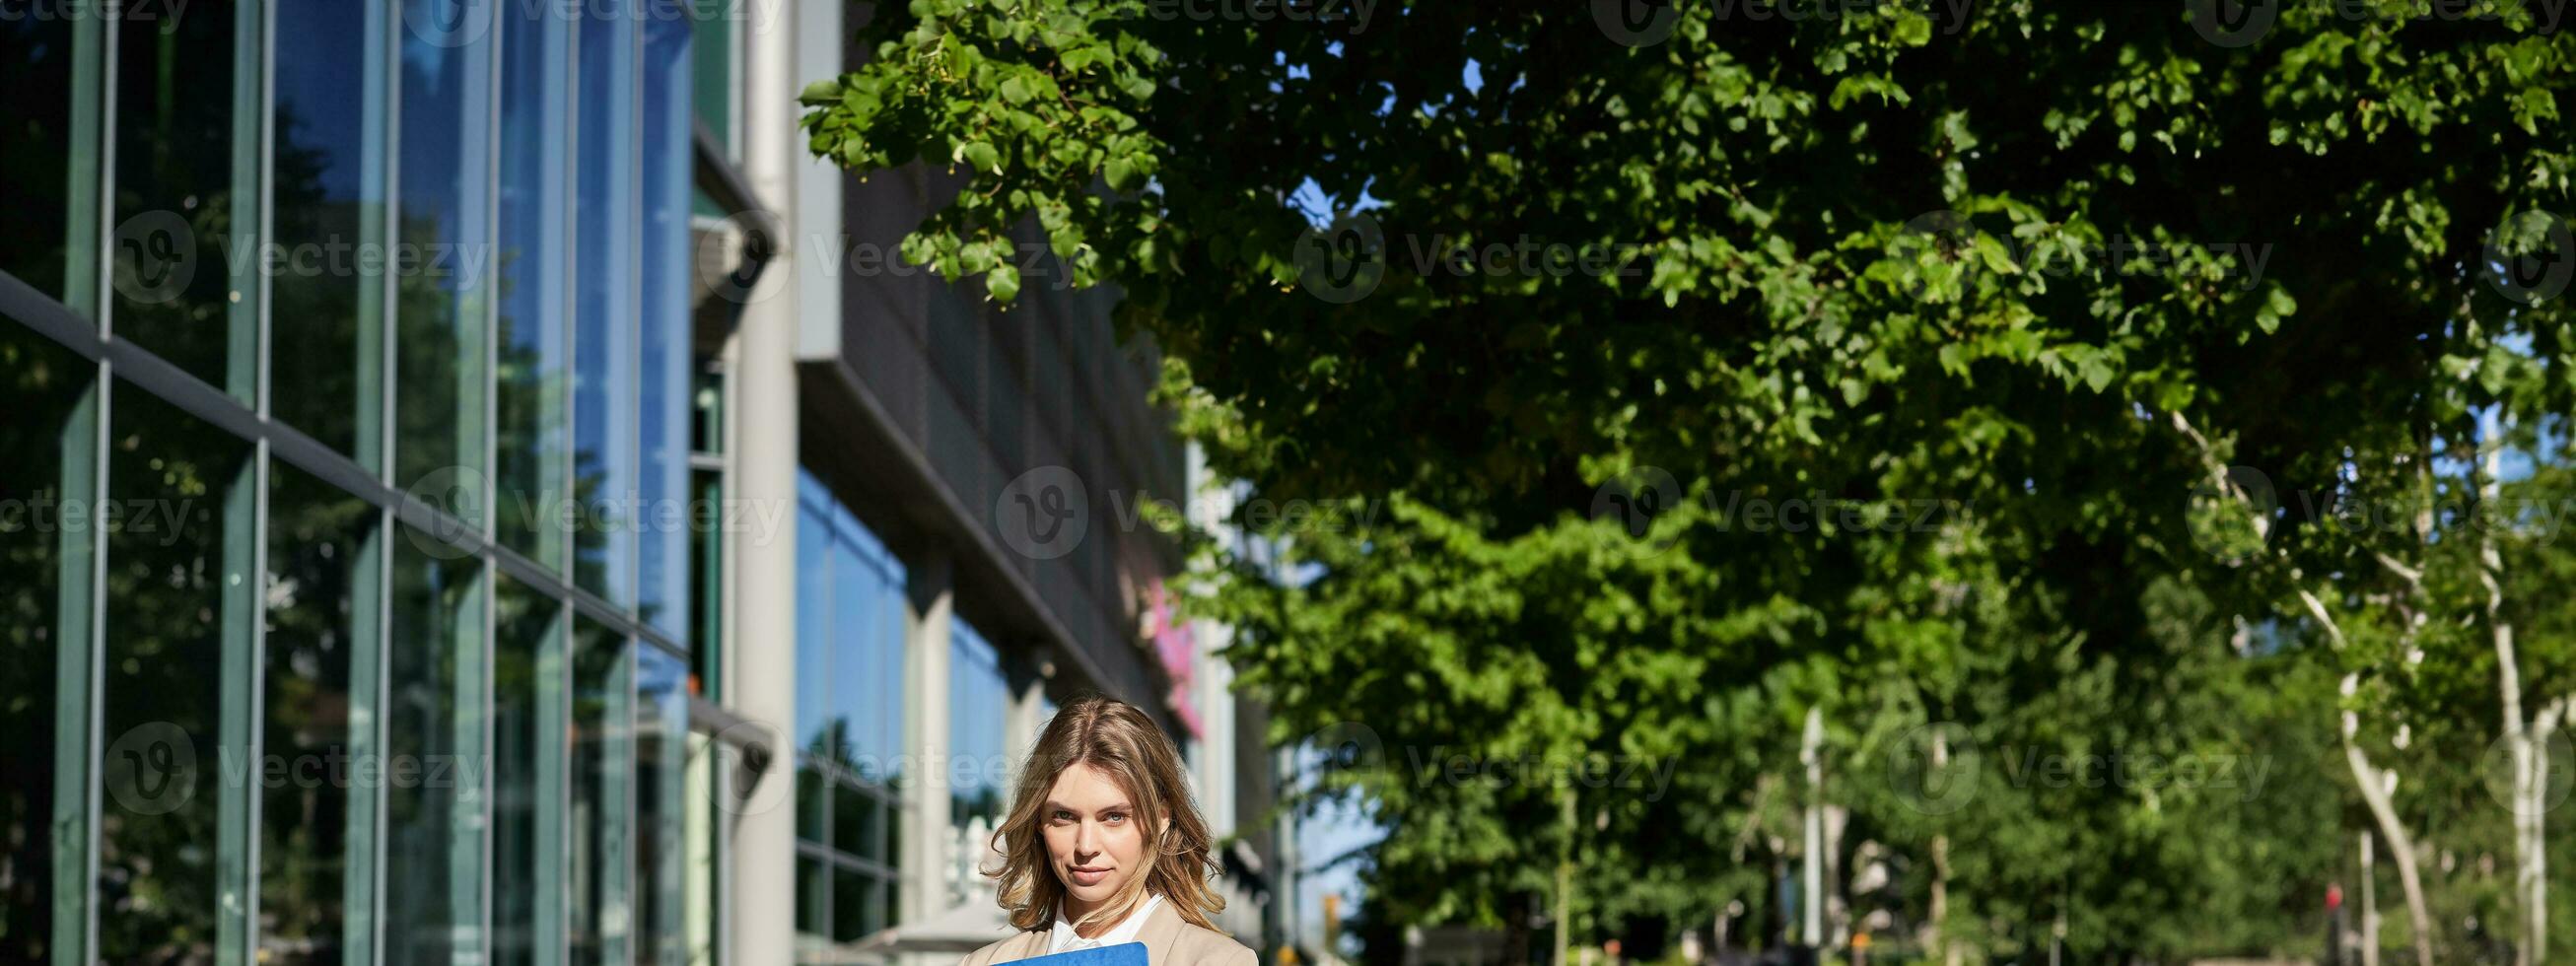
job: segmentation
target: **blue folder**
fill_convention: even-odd
[[[1149,966],[1149,958],[1145,944],[1139,942],[1131,942],[1116,945],[1083,949],[1017,961],[1035,966]]]

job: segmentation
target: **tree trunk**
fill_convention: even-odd
[[[2545,918],[2544,829],[2539,799],[2544,790],[2541,773],[2546,767],[2546,749],[2535,747],[2532,724],[2524,717],[2513,624],[2504,616],[2502,586],[2503,565],[2492,526],[2480,529],[2480,579],[2486,593],[2485,614],[2497,660],[2497,682],[2503,718],[2503,733],[2511,760],[2511,806],[2516,867],[2515,896],[2523,906],[2515,957],[2516,966],[2539,966],[2544,957]],[[2500,506],[2501,457],[2504,447],[2497,416],[2491,413],[2484,418],[2477,488],[2482,504]]]
[[[1807,712],[1801,746],[1801,758],[1807,777],[1809,796],[1805,813],[1802,874],[1801,943],[1812,949],[1821,947],[1824,940],[1824,836],[1822,811],[1823,777],[1821,750],[1823,731],[1821,708],[1812,706]]]
[[[2389,841],[2391,857],[2398,867],[2409,914],[2417,966],[2433,966],[2432,924],[2417,867],[2414,845],[2394,809],[2381,772],[2373,766],[2354,740],[2357,729],[2357,715],[2347,711],[2344,719],[2343,746],[2347,760],[2362,795],[2378,826],[2382,837]]]
[[[2359,899],[2361,907],[2360,932],[2362,966],[2380,966],[2380,919],[2375,893],[2375,838],[2368,830],[2359,833],[2360,867]]]

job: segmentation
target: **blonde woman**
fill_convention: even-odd
[[[999,879],[998,897],[1018,933],[967,955],[960,966],[986,966],[1093,947],[1142,942],[1153,966],[1255,966],[1255,953],[1216,928],[1209,916],[1225,906],[1210,884],[1212,840],[1182,775],[1180,757],[1170,740],[1135,706],[1102,697],[1085,697],[1062,707],[1045,728],[1017,778],[1011,809],[992,839],[1005,864],[986,873]]]

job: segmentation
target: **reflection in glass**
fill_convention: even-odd
[[[795,741],[802,750],[832,761],[846,761],[846,753],[830,722],[831,670],[836,643],[831,565],[833,554],[828,510],[811,502],[810,497],[799,504],[797,539],[797,645],[796,656]]]
[[[637,873],[636,904],[639,914],[637,961],[678,966],[688,959],[683,883],[685,784],[689,732],[686,662],[656,647],[639,646],[636,651],[637,704],[634,724]]]
[[[639,419],[642,459],[639,486],[642,505],[638,614],[646,621],[674,638],[685,638],[689,627],[688,551],[692,517],[688,512],[692,330],[689,308],[690,280],[695,277],[689,226],[694,121],[691,106],[690,21],[677,18],[649,18],[643,23],[640,197],[642,202]]]
[[[480,560],[435,543],[426,535],[405,526],[392,542],[385,754],[386,850],[384,956],[392,965],[467,962],[484,956],[482,877],[486,797],[483,729],[488,716]]]
[[[553,961],[538,952],[561,948],[562,809],[554,805],[564,801],[564,671],[559,604],[507,578],[498,580],[495,598],[493,876],[493,961],[502,966],[530,966]]]
[[[255,561],[247,551],[251,447],[131,386],[119,384],[112,391],[108,499],[124,510],[107,532],[104,680],[98,890],[99,958],[112,963],[210,961],[218,942],[221,860],[240,861],[228,848],[243,828],[245,794],[228,792],[217,765],[226,722],[228,692],[222,674],[228,652],[246,654]],[[250,690],[245,683],[229,700],[246,701]]]
[[[570,847],[567,923],[573,965],[632,962],[635,815],[633,744],[630,737],[635,692],[630,642],[585,619],[575,620],[572,644],[573,674],[571,792],[567,831]]]
[[[79,68],[95,69],[98,23],[94,18],[20,16],[0,18],[0,49],[12,53],[0,62],[0,89],[11,93],[0,105],[0,123],[9,135],[0,139],[0,175],[5,175],[13,190],[0,194],[0,268],[53,298],[68,301],[74,271],[94,272],[95,235],[74,239],[74,224],[94,222],[96,150],[81,142],[95,139],[74,100]]]
[[[565,387],[568,276],[569,140],[573,25],[558,4],[503,4],[498,279],[495,488],[496,530],[503,544],[553,569],[563,566],[565,522],[556,509],[566,497],[564,460],[568,414]]]
[[[412,255],[408,263],[397,261],[397,435],[395,483],[479,526],[485,512],[470,482],[479,478],[484,418],[484,316],[492,257],[489,206],[492,32],[461,18],[493,16],[501,5],[457,0],[403,0],[397,255]],[[426,25],[454,25],[445,32]]]
[[[334,42],[278,44],[275,49],[271,235],[276,259],[269,263],[273,416],[368,467],[377,466],[378,413],[381,401],[381,273],[373,270],[383,243],[384,151],[366,135],[382,126],[386,4],[340,0],[277,0],[276,21]]]
[[[801,962],[812,961],[801,954],[802,949],[824,943],[831,918],[831,867],[816,857],[801,855],[797,859],[796,912],[795,921]]]
[[[235,213],[247,209],[256,152],[244,158],[242,128],[255,120],[236,110],[236,21],[256,21],[258,7],[235,0],[206,0],[188,5],[185,16],[118,20],[114,210],[112,330],[247,403],[253,399],[255,351],[248,276],[231,279],[229,253],[249,247],[250,218]]]
[[[832,902],[832,938],[837,943],[852,943],[873,931],[868,928],[872,882],[860,872],[845,868],[835,869]]]
[[[361,585],[376,581],[375,507],[284,464],[272,464],[270,486],[262,774],[271,760],[282,764],[281,781],[264,782],[260,850],[260,957],[271,964],[339,963],[348,937],[344,914],[353,833],[362,836],[369,820],[352,825],[349,767],[355,743],[352,712],[372,703],[352,701],[353,654],[376,649],[375,620],[361,611]]]
[[[79,849],[87,810],[83,776],[86,700],[58,693],[59,676],[68,668],[84,682],[89,644],[90,528],[61,527],[59,513],[67,498],[93,498],[95,406],[84,404],[96,367],[11,322],[0,321],[0,384],[5,384],[10,417],[0,421],[0,460],[15,471],[0,475],[0,543],[0,609],[13,616],[0,624],[0,701],[0,760],[12,764],[0,770],[0,867],[10,871],[0,878],[0,962],[37,963],[49,959],[58,902],[63,921],[77,921],[86,886]],[[54,824],[67,840],[56,841]]]
[[[576,584],[623,606],[636,599],[636,543],[631,509],[637,494],[637,426],[638,210],[637,21],[622,0],[598,0],[583,6],[578,55],[578,182],[575,194],[577,317],[574,388],[576,492],[586,508],[576,532],[574,571]]]
[[[953,855],[982,855],[992,830],[1002,819],[1004,726],[1011,694],[996,649],[966,621],[959,619],[952,621],[949,700],[949,740],[953,763],[947,772],[950,798],[949,835]],[[971,869],[953,863],[943,878],[948,904],[968,902],[980,885]]]

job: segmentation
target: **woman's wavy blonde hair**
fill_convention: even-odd
[[[983,871],[998,881],[998,897],[1014,927],[1027,932],[1049,927],[1066,897],[1065,885],[1054,875],[1042,829],[1042,810],[1060,773],[1077,763],[1102,771],[1129,796],[1144,843],[1142,872],[1082,921],[1120,922],[1150,894],[1159,895],[1187,922],[1214,931],[1211,916],[1226,905],[1209,880],[1216,873],[1211,836],[1182,773],[1180,755],[1168,737],[1139,709],[1122,701],[1089,694],[1062,707],[1044,729],[1018,774],[1010,811],[990,842],[1003,859],[1002,868]]]

